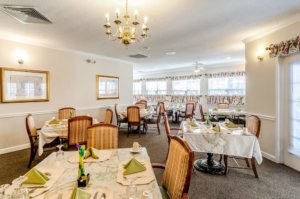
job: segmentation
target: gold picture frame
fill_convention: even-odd
[[[1,74],[0,76],[1,80],[1,84],[0,88],[1,92],[1,103],[12,103],[33,102],[44,102],[49,101],[49,92],[50,94],[49,86],[49,72],[47,71],[34,70],[24,69],[8,68],[2,67],[0,70]]]
[[[97,100],[108,99],[119,99],[119,77],[102,75],[96,75],[96,92]]]

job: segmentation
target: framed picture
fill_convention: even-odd
[[[97,75],[96,78],[97,97],[98,100],[103,99],[118,99],[119,97],[119,77],[107,76],[101,75]]]
[[[49,72],[47,71],[29,70],[23,69],[5,68],[1,68],[1,102],[4,103],[32,102],[49,101]]]

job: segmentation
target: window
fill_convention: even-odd
[[[136,95],[141,95],[142,93],[142,82],[134,82],[133,85],[133,94]]]
[[[149,95],[153,95],[157,94],[159,95],[163,95],[167,94],[167,82],[165,81],[147,81],[146,84],[146,93]]]
[[[236,76],[234,77],[229,77],[213,78],[209,78],[208,81],[208,94],[211,95],[245,95],[245,76]]]
[[[176,95],[200,95],[200,79],[191,79],[187,80],[173,80],[172,82],[172,86],[173,94]]]
[[[290,72],[291,76],[290,89],[290,113],[291,111],[290,120],[290,127],[291,125],[290,132],[290,141],[289,152],[296,155],[300,156],[300,105],[300,77],[299,79],[300,71],[300,63],[298,64],[294,64],[291,66],[291,70]]]
[[[25,83],[25,88],[26,96],[30,97],[35,96],[35,90],[34,83]]]

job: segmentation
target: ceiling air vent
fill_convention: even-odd
[[[37,23],[44,24],[51,24],[52,22],[44,16],[38,11],[35,8],[31,7],[18,6],[14,6],[4,5],[6,6],[1,6],[1,11],[16,19],[22,23],[27,24]]]
[[[129,55],[129,57],[139,59],[143,58],[147,58],[147,56],[145,55],[139,54],[135,54],[133,55]]]

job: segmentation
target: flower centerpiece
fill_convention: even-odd
[[[78,174],[78,178],[77,183],[78,181],[78,187],[86,187],[89,181],[90,177],[90,175],[86,173],[84,166],[85,149],[85,146],[78,143],[77,142],[76,146],[78,150],[79,156],[79,161]]]

